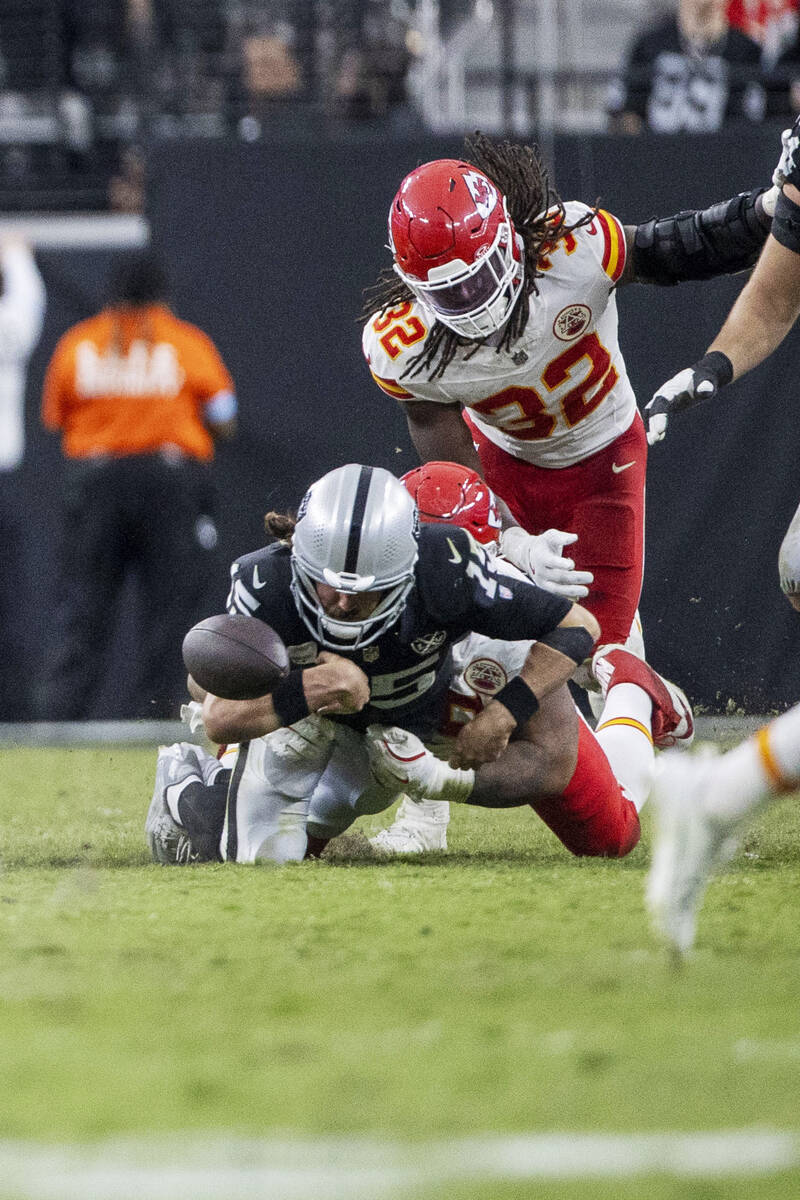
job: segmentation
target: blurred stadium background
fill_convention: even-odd
[[[362,291],[389,260],[384,247],[387,206],[402,175],[424,159],[459,152],[463,133],[475,128],[539,142],[563,197],[602,202],[626,223],[707,203],[769,180],[784,120],[728,125],[716,134],[617,136],[607,130],[605,94],[641,20],[673,5],[612,0],[0,0],[0,231],[17,230],[31,238],[48,289],[47,325],[28,372],[26,457],[20,469],[0,475],[0,536],[6,549],[0,720],[29,722],[40,716],[38,684],[49,650],[61,461],[56,440],[41,432],[38,413],[43,372],[59,334],[100,305],[109,261],[125,246],[152,244],[164,255],[172,278],[175,309],[213,336],[236,380],[241,408],[240,436],[219,452],[219,575],[209,581],[208,612],[222,608],[228,561],[260,542],[264,510],[295,505],[310,479],[344,461],[371,461],[400,472],[416,463],[402,416],[372,384],[361,358],[358,317]],[[688,414],[650,455],[648,553],[642,611],[650,657],[657,669],[677,679],[707,713],[767,713],[797,700],[790,648],[798,639],[796,621],[777,589],[777,546],[797,502],[798,422],[793,419],[797,335],[715,409]],[[743,280],[733,279],[675,289],[632,288],[620,297],[622,344],[641,404],[661,381],[698,356],[720,324]],[[124,718],[131,657],[123,614],[108,690],[96,700],[97,717]]]

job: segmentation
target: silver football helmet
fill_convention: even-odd
[[[383,468],[349,464],[329,472],[310,487],[301,504],[292,541],[292,594],[302,619],[317,641],[331,649],[355,649],[373,642],[398,619],[414,582],[414,570],[418,555],[418,515],[415,503],[400,481]],[[331,618],[325,612],[316,591],[316,583],[324,583],[340,592],[353,593],[372,591],[384,592],[375,608],[365,619],[348,621]]]

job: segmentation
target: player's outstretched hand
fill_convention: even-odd
[[[648,444],[652,445],[664,439],[669,418],[672,414],[714,397],[721,388],[731,381],[733,370],[732,365],[727,356],[717,351],[707,354],[693,366],[680,371],[660,387],[645,408]]]
[[[785,129],[782,133],[782,150],[780,158],[772,177],[772,182],[781,188],[786,181],[796,187],[800,187],[800,117],[798,117],[790,129]]]
[[[544,590],[575,600],[586,597],[594,577],[591,572],[576,570],[574,560],[563,555],[564,547],[577,541],[577,535],[553,529],[548,530],[540,535],[530,535],[519,527],[513,527],[502,532],[500,540],[500,552],[511,562],[531,578]]]

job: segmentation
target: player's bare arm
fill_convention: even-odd
[[[557,795],[566,788],[575,771],[578,754],[578,718],[576,709],[568,688],[564,684],[545,697],[539,709],[519,731],[496,761],[483,764],[477,773],[469,802],[478,805],[488,803],[490,807],[502,795],[505,806],[528,803],[532,793]]]
[[[420,400],[409,402],[401,402],[407,421],[410,436],[422,462],[441,461],[456,462],[471,469],[482,476],[483,469],[469,430],[461,416],[461,407],[459,403],[449,404]],[[508,513],[507,507],[501,502],[503,510]]]
[[[800,315],[800,254],[769,236],[753,273],[737,299],[720,332],[709,347],[709,352],[721,352],[727,356],[733,368],[732,379],[737,379],[767,358],[780,344]],[[800,208],[800,190],[787,183],[783,193]]]
[[[369,700],[369,685],[366,675],[356,664],[338,655],[323,652],[313,667],[306,668],[300,672],[305,703],[309,713],[317,712],[322,714],[351,713],[360,711]],[[274,732],[286,723],[278,712],[272,694],[249,700],[227,700],[206,693],[203,703],[203,722],[209,739],[219,744],[251,740]]]
[[[777,348],[800,313],[800,163],[797,158],[800,147],[800,122],[799,118],[793,127],[782,134],[782,154],[773,176],[774,185],[767,197],[777,192],[770,232],[750,280],[740,295],[722,329],[703,357],[662,384],[646,407],[648,441],[652,444],[665,438],[669,416],[701,401],[714,398],[721,389],[757,365]]]
[[[508,685],[460,732],[450,761],[452,766],[473,767],[498,760],[516,730],[526,725],[536,712],[542,700],[564,685],[574,672],[577,664],[589,655],[600,633],[600,627],[594,616],[580,605],[573,605],[553,632],[534,643],[518,677]]]

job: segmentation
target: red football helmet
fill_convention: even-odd
[[[523,265],[521,246],[508,213],[505,197],[482,171],[466,162],[442,158],[425,164],[406,175],[394,199],[389,214],[389,238],[396,271],[432,316],[464,338],[482,338],[503,328],[523,285]]]
[[[400,479],[417,504],[420,522],[455,524],[465,529],[479,542],[489,547],[498,541],[501,524],[495,496],[478,474],[469,468],[453,462],[433,461],[405,473]]]

